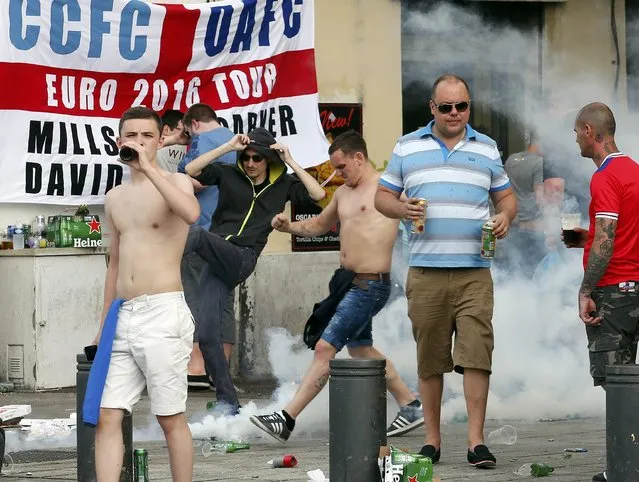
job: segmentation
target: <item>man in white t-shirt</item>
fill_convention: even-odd
[[[188,142],[188,138],[185,133],[182,119],[185,114],[178,110],[167,110],[162,116],[163,127],[162,131],[162,135],[164,139],[164,147],[157,151],[157,165],[162,169],[169,172],[177,172],[178,165],[183,158],[186,152],[186,146]]]

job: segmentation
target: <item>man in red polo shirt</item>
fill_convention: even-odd
[[[593,103],[583,107],[577,116],[574,128],[582,156],[591,158],[598,167],[590,182],[591,200],[589,209],[590,225],[589,230],[578,229],[577,241],[571,243],[565,242],[568,247],[584,247],[584,276],[579,292],[579,315],[586,327],[590,360],[590,371],[595,385],[600,385],[605,388],[605,371],[607,365],[635,363],[639,329],[639,164],[629,157],[619,152],[614,139],[616,124],[612,111],[605,104]],[[592,481],[607,481],[605,471],[594,476]]]

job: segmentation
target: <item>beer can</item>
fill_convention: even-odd
[[[412,220],[411,234],[421,234],[424,232],[425,218],[425,211],[427,203],[427,199],[419,198],[417,204],[424,208],[424,212],[420,220]]]
[[[493,233],[493,223],[489,221],[485,223],[482,227],[481,246],[481,251],[480,253],[482,258],[490,259],[494,258],[496,249],[496,239]]]
[[[148,465],[148,451],[143,448],[139,449],[134,449],[134,482],[149,482]]]

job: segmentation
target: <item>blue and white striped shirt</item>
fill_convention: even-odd
[[[405,191],[408,197],[425,198],[427,203],[425,228],[423,234],[410,234],[409,245],[409,266],[446,268],[461,267],[490,267],[490,261],[480,257],[482,225],[489,219],[489,193],[509,188],[510,181],[503,167],[495,141],[489,137],[473,130],[471,126],[467,124],[465,137],[450,151],[432,132],[433,121],[428,126],[400,138],[393,151],[392,157],[380,180],[381,185],[397,192]]]

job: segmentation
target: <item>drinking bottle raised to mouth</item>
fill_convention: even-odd
[[[138,159],[138,152],[133,149],[129,147],[125,146],[120,149],[119,156],[121,160],[125,162],[129,162]]]

